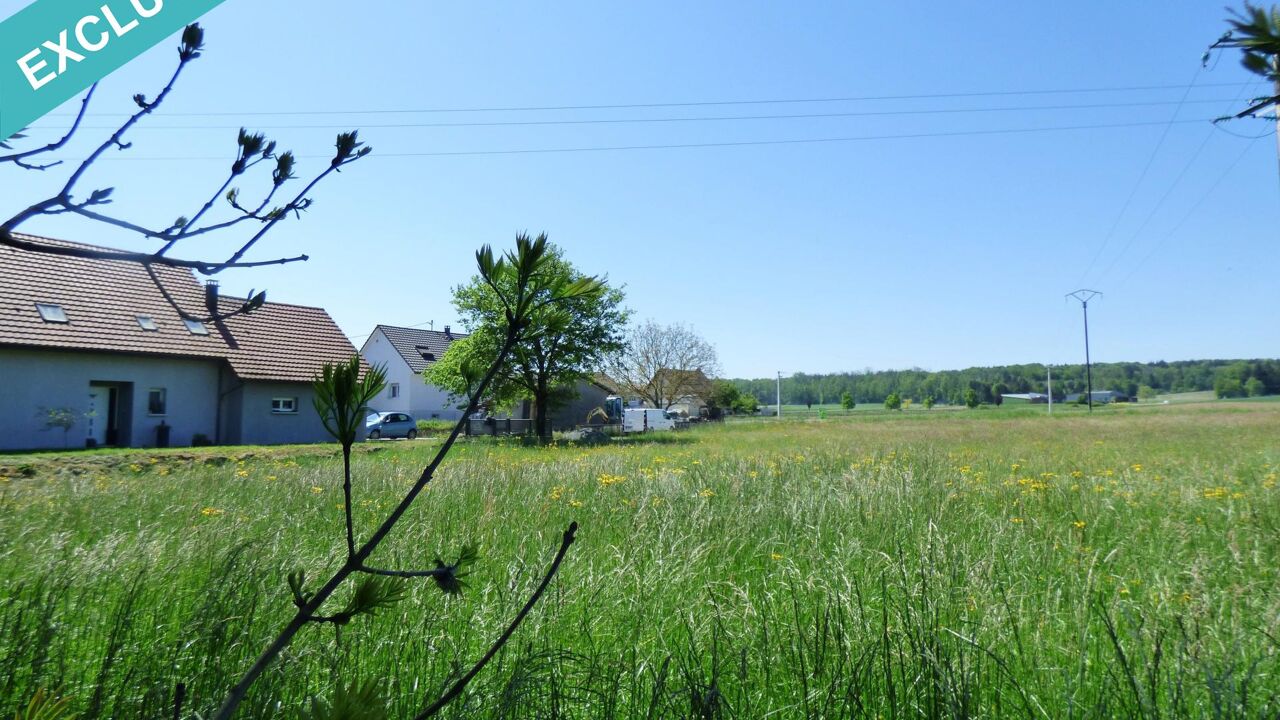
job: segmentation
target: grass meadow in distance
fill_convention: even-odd
[[[536,584],[570,519],[581,523],[578,539],[548,595],[500,656],[442,716],[455,718],[860,717],[1275,717],[1280,711],[1280,404],[1237,402],[1066,412],[1051,417],[1023,410],[829,414],[825,418],[742,421],[602,447],[527,448],[486,438],[461,445],[379,555],[380,565],[420,566],[476,540],[484,554],[462,597],[446,597],[423,582],[395,609],[341,629],[308,627],[242,706],[242,717],[302,717],[311,695],[328,695],[337,679],[377,679],[394,717],[409,717],[484,651]],[[175,682],[188,685],[187,714],[206,714],[292,612],[285,575],[299,566],[320,577],[343,553],[341,476],[336,446],[221,455],[222,450],[0,458],[0,466],[26,468],[0,480],[0,716],[9,717],[42,688],[63,695],[83,718],[169,717]],[[369,444],[355,459],[356,527],[368,530],[414,479],[436,445],[421,441]]]

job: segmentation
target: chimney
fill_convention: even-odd
[[[444,334],[446,338],[452,340],[451,330],[449,325],[445,325],[444,330]]]
[[[219,311],[218,307],[219,289],[219,283],[215,280],[207,280],[205,288],[205,304],[211,316],[217,316]]]

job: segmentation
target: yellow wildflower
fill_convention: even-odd
[[[699,496],[705,498],[709,498],[715,496],[715,492],[709,488],[704,488],[699,492]]]
[[[203,516],[210,517],[214,517],[219,516],[224,514],[226,512],[224,510],[212,507],[205,507],[200,511]]]

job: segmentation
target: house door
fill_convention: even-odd
[[[87,428],[87,444],[91,446],[102,446],[106,444],[107,432],[109,421],[109,398],[110,388],[99,386],[90,386],[88,412],[85,420]]]
[[[86,418],[87,440],[92,440],[95,446],[127,445],[129,437],[121,435],[120,428],[121,413],[120,409],[121,401],[130,402],[129,393],[130,383],[114,384],[92,383],[89,388],[89,410],[91,414]],[[122,399],[121,394],[122,387],[125,391]]]

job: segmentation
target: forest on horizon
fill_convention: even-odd
[[[963,404],[965,391],[973,388],[982,403],[993,403],[1001,393],[1048,393],[1048,367],[1040,363],[934,371],[918,369],[828,373],[824,374],[797,373],[781,379],[781,402],[786,405],[838,404],[847,391],[857,403],[881,403],[892,393],[919,403],[931,397],[938,403]],[[1094,363],[1092,367],[1093,390],[1114,390],[1132,398],[1148,399],[1158,394],[1213,390],[1221,398],[1280,394],[1280,360],[1256,359],[1252,360],[1208,360]],[[1052,394],[1056,401],[1086,390],[1086,365],[1052,365]],[[763,405],[775,401],[776,378],[728,380],[743,393],[753,395]]]

